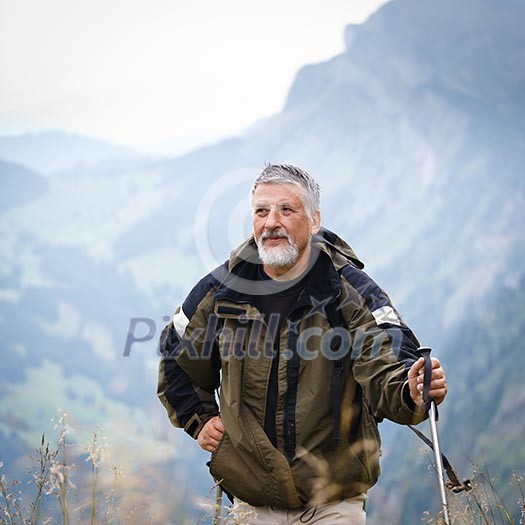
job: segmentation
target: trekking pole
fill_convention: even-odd
[[[427,347],[420,347],[417,352],[420,356],[424,358],[424,376],[423,401],[428,408],[431,437],[432,442],[439,485],[443,520],[446,525],[451,525],[448,509],[447,497],[445,487],[443,464],[442,456],[439,444],[439,440],[437,426],[438,417],[437,406],[434,399],[429,396],[430,385],[432,374],[432,364],[430,356],[431,349]]]
[[[219,483],[218,485],[217,483],[216,494],[216,503],[214,512],[213,525],[220,525],[221,518],[222,512],[222,488]]]

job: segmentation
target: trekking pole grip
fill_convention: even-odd
[[[417,351],[417,355],[424,358],[424,373],[423,388],[422,397],[424,404],[426,410],[428,411],[430,404],[433,400],[429,395],[432,377],[432,362],[430,356],[431,348],[427,347],[420,347]]]

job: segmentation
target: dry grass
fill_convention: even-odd
[[[55,447],[46,441],[46,436],[42,435],[40,446],[29,457],[31,464],[29,469],[30,477],[29,485],[24,491],[19,480],[9,481],[4,473],[0,477],[0,523],[8,525],[48,525],[59,523],[66,525],[73,523],[96,525],[128,525],[153,523],[149,515],[149,507],[136,502],[141,500],[135,498],[131,505],[122,494],[136,494],[135,490],[128,490],[129,486],[123,485],[124,475],[118,466],[108,464],[109,454],[104,435],[100,429],[94,430],[88,443],[84,447],[70,439],[73,430],[68,423],[68,415],[62,410],[54,422],[58,434]],[[0,469],[4,465],[0,461]]]
[[[23,491],[19,481],[9,481],[4,474],[0,475],[0,523],[7,525],[42,525],[79,523],[93,525],[140,525],[177,523],[169,502],[148,499],[148,488],[143,481],[150,475],[143,470],[142,476],[132,475],[127,478],[119,467],[110,463],[110,455],[103,432],[99,429],[95,430],[85,447],[72,440],[73,429],[69,426],[67,414],[61,411],[55,422],[57,437],[55,446],[51,446],[43,434],[39,447],[30,455],[29,482]],[[476,469],[472,478],[472,491],[460,494],[448,493],[449,509],[451,520],[454,525],[525,525],[525,501],[522,477],[514,473],[511,482],[516,489],[516,502],[520,510],[520,519],[516,522],[516,508],[509,510],[500,497],[493,481],[486,468],[482,470]],[[240,507],[234,510],[229,506],[222,506],[229,501],[220,497],[219,487],[215,484],[204,501],[199,503],[202,512],[198,524],[242,525],[249,524],[254,518],[252,510],[246,512]],[[320,501],[312,501],[312,506],[328,499],[338,488],[330,481],[327,467],[322,460],[303,451],[304,458],[317,474],[312,478]],[[422,521],[430,525],[441,525],[443,520],[440,515],[425,514]],[[191,523],[185,517],[180,523]]]
[[[471,480],[472,491],[456,494],[448,492],[448,503],[451,522],[455,525],[525,525],[525,498],[523,490],[523,478],[514,473],[510,482],[516,487],[516,502],[520,510],[520,518],[518,522],[513,518],[516,509],[509,508],[501,498],[495,485],[495,480],[491,478],[486,467],[482,470],[476,469]],[[441,514],[435,516],[425,513],[424,522],[433,525],[440,525],[444,522]]]

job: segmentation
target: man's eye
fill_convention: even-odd
[[[268,212],[268,210],[264,208],[256,208],[255,213],[258,216],[265,216]]]
[[[281,209],[281,213],[284,215],[289,215],[293,213],[293,209],[289,207],[284,207]]]

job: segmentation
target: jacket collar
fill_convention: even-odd
[[[310,262],[311,266],[307,272],[305,289],[302,295],[309,303],[313,298],[318,301],[325,301],[331,298],[335,299],[340,293],[341,285],[338,271],[346,265],[351,264],[360,268],[364,267],[363,263],[359,260],[349,245],[334,233],[326,229],[322,229],[311,239],[312,255]],[[226,299],[238,303],[254,304],[256,295],[272,293],[272,281],[262,279],[259,267],[262,263],[258,255],[255,240],[251,237],[234,250],[224,268],[221,284],[216,294],[216,300]]]

